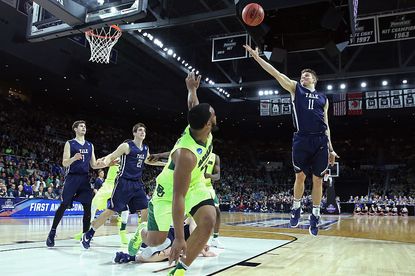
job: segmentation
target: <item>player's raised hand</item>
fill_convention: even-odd
[[[338,159],[340,158],[337,154],[336,152],[332,151],[329,154],[329,163],[332,167],[334,165],[336,158]]]
[[[248,45],[243,45],[243,46],[251,55],[254,59],[258,59],[259,57],[259,50],[257,46],[255,50],[254,50]]]
[[[199,88],[201,77],[201,75],[200,75],[196,77],[194,71],[190,72],[189,72],[185,80],[186,84],[188,90],[197,90]]]
[[[173,242],[173,244],[172,244],[169,256],[169,266],[173,261],[176,263],[177,263],[181,255],[185,256],[187,247],[186,242],[184,239],[178,239],[176,238]]]

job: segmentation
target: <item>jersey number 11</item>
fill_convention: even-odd
[[[308,108],[309,110],[313,110],[314,106],[314,99],[309,99]]]

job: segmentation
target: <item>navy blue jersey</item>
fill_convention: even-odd
[[[304,134],[312,134],[323,133],[327,130],[327,126],[324,120],[324,106],[326,105],[327,99],[326,95],[322,93],[317,92],[316,90],[312,92],[308,89],[297,83],[295,91],[295,97],[293,103],[293,119],[294,125],[297,131]]]
[[[72,163],[67,169],[67,173],[72,174],[86,174],[89,172],[90,162],[92,155],[93,147],[92,143],[89,142],[85,140],[84,144],[83,145],[74,139],[68,141],[70,146],[70,157],[72,157],[77,153],[81,153],[83,158]]]
[[[141,149],[137,147],[133,141],[127,141],[131,152],[127,155],[122,155],[120,159],[120,163],[119,176],[127,179],[136,180],[141,180],[142,175],[144,167],[144,162],[147,157],[148,153],[148,147],[143,144]]]

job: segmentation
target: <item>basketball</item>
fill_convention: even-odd
[[[262,7],[259,4],[255,3],[251,3],[247,5],[243,8],[242,14],[242,18],[245,23],[246,24],[250,26],[257,26],[262,23],[262,22],[264,18],[264,11]]]

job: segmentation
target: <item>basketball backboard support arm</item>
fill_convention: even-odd
[[[30,42],[35,42],[53,39],[78,34],[82,34],[86,31],[116,24],[129,24],[145,17],[147,12],[148,0],[142,0],[120,1],[120,3],[110,6],[104,6],[100,9],[95,9],[90,11],[86,10],[84,17],[76,19],[77,16],[81,16],[80,9],[78,12],[65,10],[66,8],[65,3],[73,3],[73,0],[67,0],[63,2],[60,0],[40,0],[40,2],[54,2],[54,4],[46,4],[49,10],[34,2],[33,6],[28,15],[27,38]],[[64,5],[59,6],[56,5],[57,2],[64,3]],[[69,5],[68,8],[73,6]]]

